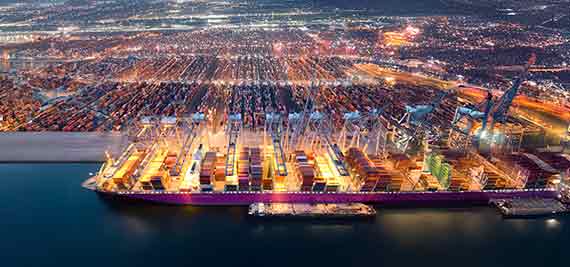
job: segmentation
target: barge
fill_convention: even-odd
[[[375,209],[362,203],[350,203],[328,204],[321,203],[309,204],[279,203],[254,203],[249,206],[248,214],[255,217],[276,218],[327,218],[331,219],[352,218],[373,218],[376,214]]]
[[[550,198],[517,198],[515,199],[494,199],[490,200],[490,204],[494,205],[505,218],[526,218],[549,217],[554,216],[568,212],[568,207],[556,199]]]

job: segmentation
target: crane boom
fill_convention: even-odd
[[[180,172],[186,161],[189,151],[197,136],[197,132],[196,130],[200,125],[200,124],[204,119],[204,114],[200,113],[197,113],[193,115],[190,128],[185,140],[180,149],[174,168],[172,168],[171,173],[172,176],[177,176]]]
[[[327,120],[323,122],[325,123],[321,123],[319,129],[315,129],[318,133],[319,138],[324,146],[331,159],[333,162],[336,169],[341,176],[348,176],[349,174],[345,165],[344,160],[344,156],[341,151],[337,144],[333,144],[330,139],[331,128]],[[319,120],[324,120],[324,118],[320,117]]]
[[[237,140],[239,136],[240,131],[242,122],[242,116],[238,113],[233,114],[229,115],[228,131],[229,139],[228,143],[226,163],[225,170],[225,176],[234,176],[234,169],[236,154],[236,146]]]
[[[281,141],[281,118],[280,114],[274,113],[266,114],[266,121],[269,122],[269,130],[272,142],[274,152],[274,156],[276,165],[277,174],[284,177],[288,174],[287,170],[285,157],[284,152]]]
[[[530,66],[536,63],[536,55],[533,53],[525,65],[523,70],[515,80],[512,87],[504,93],[498,101],[498,104],[492,116],[493,118],[493,123],[498,122],[503,124],[506,120],[508,111],[514,99],[515,98],[522,83],[526,78]]]
[[[428,116],[439,106],[447,95],[447,92],[441,91],[436,97],[430,104],[426,105],[406,106],[406,111],[409,118],[409,122],[414,125],[422,125],[426,121]]]

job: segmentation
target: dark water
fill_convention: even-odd
[[[377,218],[370,222],[287,222],[279,221],[261,222],[247,218],[245,208],[209,207],[204,208],[143,205],[128,205],[104,201],[91,192],[81,188],[79,184],[98,168],[98,164],[0,164],[0,257],[1,266],[232,266],[467,266],[566,266],[570,248],[570,216],[551,220],[504,220],[491,208],[458,209],[380,210]]]

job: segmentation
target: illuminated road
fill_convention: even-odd
[[[456,91],[460,97],[464,98],[473,103],[479,103],[484,100],[488,89],[473,85],[473,86],[454,81],[446,81],[435,78],[413,73],[401,72],[371,64],[356,64],[351,74],[357,76],[366,76],[377,79],[383,79],[400,83],[407,83],[417,85],[424,85],[446,90],[448,89]],[[570,124],[570,108],[522,95],[518,95],[513,102],[513,108],[510,110],[513,115],[520,119],[529,120],[538,125],[555,134],[562,135],[566,133]],[[496,98],[500,97],[504,92],[492,89],[493,94]],[[466,85],[465,87],[459,87],[459,84]]]
[[[518,95],[513,102],[513,109],[511,109],[513,114],[524,119],[529,119],[536,124],[548,129],[557,134],[564,134],[567,130],[570,123],[570,108],[565,107],[526,96],[522,95]],[[457,88],[457,92],[463,97],[475,103],[479,103],[483,101],[487,93],[484,89],[468,87]],[[499,97],[503,93],[494,91],[493,94],[495,97]]]

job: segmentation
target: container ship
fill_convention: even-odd
[[[221,123],[208,121],[203,114],[197,113],[187,118],[161,117],[143,118],[130,138],[131,142],[118,158],[108,157],[96,175],[85,182],[84,186],[107,198],[179,205],[250,205],[254,203],[361,203],[391,206],[446,206],[479,204],[486,205],[490,199],[556,198],[562,175],[570,170],[570,158],[566,155],[545,152],[534,154],[516,152],[494,157],[483,156],[475,151],[456,151],[448,149],[425,149],[412,155],[387,148],[372,150],[379,145],[353,141],[356,137],[341,133],[322,131],[327,127],[307,127],[301,132],[289,122],[285,123],[275,114],[267,114],[261,126],[246,128],[240,113],[226,117],[224,129],[214,130]]]
[[[509,109],[536,56],[532,55],[512,86],[499,97],[482,93],[473,98],[464,93],[474,91],[461,85],[454,89],[400,88],[396,90],[378,90],[348,83],[297,85],[254,80],[226,83],[201,91],[201,96],[194,96],[198,101],[179,101],[179,112],[156,111],[163,114],[191,114],[185,117],[145,117],[133,123],[127,132],[132,142],[118,159],[108,158],[98,174],[85,185],[106,197],[188,205],[249,205],[253,203],[368,203],[384,205],[424,205],[487,204],[490,199],[535,198],[556,198],[570,176],[570,158],[566,153],[535,149],[540,145],[545,148],[544,128],[527,117],[509,116]]]

